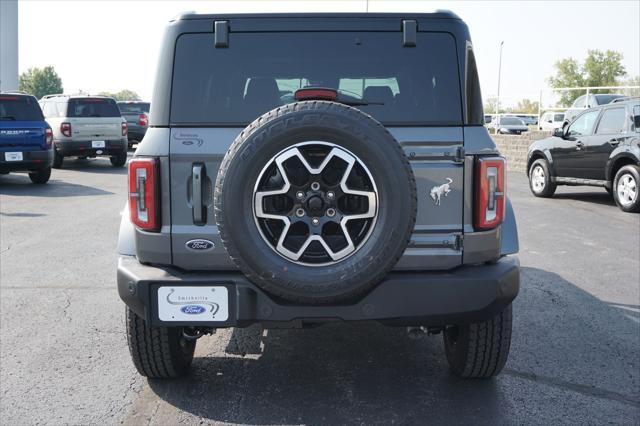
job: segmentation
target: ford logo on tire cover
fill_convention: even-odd
[[[206,308],[202,306],[198,305],[185,305],[180,308],[181,311],[186,314],[200,314],[206,311]]]
[[[185,243],[185,246],[189,249],[195,251],[206,251],[211,250],[215,247],[214,243],[208,240],[204,239],[195,239],[189,241]]]

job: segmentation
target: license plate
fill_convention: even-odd
[[[105,141],[92,141],[92,148],[105,148]]]
[[[21,152],[5,152],[5,159],[7,162],[18,161],[22,161],[23,159],[23,153]]]
[[[227,288],[223,286],[202,286],[192,287],[170,286],[163,286],[158,289],[158,316],[161,321],[208,322],[223,322],[228,320],[229,314],[229,297]]]

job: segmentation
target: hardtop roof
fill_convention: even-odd
[[[389,18],[420,19],[451,19],[462,20],[459,16],[448,10],[437,10],[430,13],[396,13],[398,12],[390,13],[253,13],[245,14],[241,13],[223,14],[185,12],[172,19],[172,21],[177,20],[220,19],[268,19],[273,18],[277,19],[288,18],[351,18],[376,19]]]

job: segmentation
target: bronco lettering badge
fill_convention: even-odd
[[[208,240],[204,239],[195,239],[189,241],[185,243],[186,248],[193,251],[206,251],[211,250],[215,247],[214,243]]]

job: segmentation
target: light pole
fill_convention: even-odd
[[[497,89],[496,110],[496,119],[498,116],[499,112],[500,92],[501,69],[502,55],[502,53],[504,41],[501,41],[500,46],[499,61],[498,82]]]

